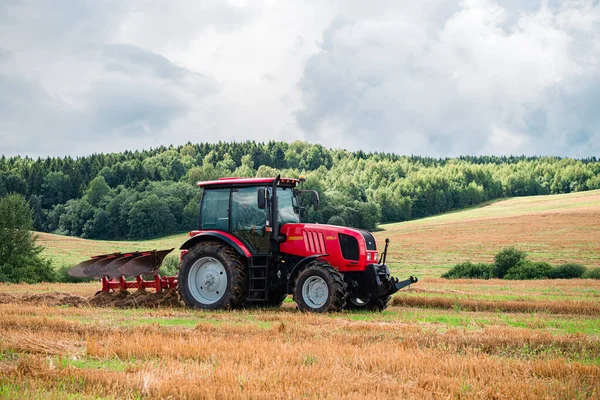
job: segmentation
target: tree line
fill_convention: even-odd
[[[248,141],[239,143],[202,143],[109,154],[95,154],[81,158],[63,157],[33,158],[0,156],[0,198],[12,193],[26,197],[32,212],[34,230],[98,239],[148,239],[197,228],[201,190],[195,186],[196,181],[216,179],[225,176],[254,177],[274,176],[278,173],[290,177],[306,176],[305,189],[317,189],[321,195],[321,208],[315,212],[309,208],[308,220],[312,222],[331,223],[375,230],[378,224],[403,221],[476,205],[487,201],[505,197],[563,193],[600,188],[600,163],[596,158],[578,159],[551,157],[465,157],[441,159],[381,153],[327,149],[320,145],[297,141],[292,143],[270,141],[266,143]]]

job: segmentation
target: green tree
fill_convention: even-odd
[[[192,198],[183,210],[182,227],[185,230],[190,230],[197,229],[199,225],[200,202],[199,198]]]
[[[216,168],[225,172],[228,173],[232,172],[236,167],[236,163],[235,162],[228,153],[225,153],[222,160],[216,163]]]
[[[237,177],[253,177],[255,176],[255,172],[253,168],[254,167],[254,163],[251,158],[250,155],[244,155],[241,159],[241,165],[235,170],[233,175]]]
[[[27,184],[25,180],[19,175],[12,173],[0,173],[0,196],[12,193],[16,193],[25,195],[27,191]]]
[[[185,175],[185,169],[183,164],[180,159],[176,158],[170,162],[168,170],[171,177],[174,181],[179,181],[181,177]]]
[[[36,244],[36,238],[31,231],[33,224],[33,214],[24,197],[16,193],[0,198],[0,281],[18,283],[22,282],[31,283],[54,280],[54,272],[50,262],[41,257],[42,247]]]
[[[172,233],[176,227],[176,221],[167,204],[154,193],[146,198],[139,201],[134,204],[130,211],[128,220],[130,228],[129,239],[146,239]]]
[[[327,224],[332,225],[342,226],[346,226],[346,223],[343,217],[337,215],[333,215],[327,222]]]
[[[101,174],[91,181],[88,189],[85,196],[90,204],[96,207],[98,207],[105,196],[109,195],[110,191],[110,188]]]
[[[64,213],[60,216],[59,229],[64,233],[75,236],[81,236],[85,225],[88,221],[93,218],[96,211],[96,208],[91,205],[85,198],[81,199],[77,199],[69,200],[66,204]]]
[[[256,177],[274,177],[278,174],[278,170],[264,165],[261,165],[258,169],[256,175]]]
[[[42,186],[43,206],[49,208],[54,205],[64,203],[71,198],[71,184],[69,176],[61,172],[50,172],[44,179]]]

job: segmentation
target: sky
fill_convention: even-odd
[[[597,1],[467,0],[463,1],[263,0],[180,0],[176,1],[98,0],[0,1],[0,154],[30,156],[80,156],[101,152],[114,152],[190,142],[304,140],[329,147],[439,157],[466,155],[545,155],[579,157],[600,156],[600,6]]]

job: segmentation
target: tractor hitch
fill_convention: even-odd
[[[392,277],[388,280],[382,283],[376,290],[377,296],[389,296],[395,293],[403,288],[408,286],[419,281],[417,277],[410,276],[408,279],[401,281],[398,278]]]
[[[390,296],[401,289],[414,283],[418,282],[418,278],[411,276],[407,279],[401,281],[397,278],[391,276],[389,269],[386,264],[369,264],[364,272],[359,279],[358,290],[357,297],[362,298],[378,297]]]

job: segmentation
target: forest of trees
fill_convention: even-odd
[[[288,177],[307,176],[305,188],[318,190],[321,195],[321,208],[316,212],[310,211],[308,218],[312,222],[340,224],[373,230],[381,223],[397,222],[436,214],[479,204],[486,201],[504,197],[562,193],[600,188],[600,163],[596,158],[580,159],[545,157],[467,157],[439,159],[381,153],[370,153],[333,150],[304,142],[277,142],[259,143],[248,141],[240,143],[190,144],[140,151],[109,154],[98,154],[74,159],[70,157],[37,159],[17,157],[0,157],[0,198],[12,193],[24,195],[33,211],[33,225],[35,230],[96,239],[147,239],[190,230],[197,227],[201,190],[194,185],[197,181],[214,179],[224,176],[274,176],[278,173]]]

